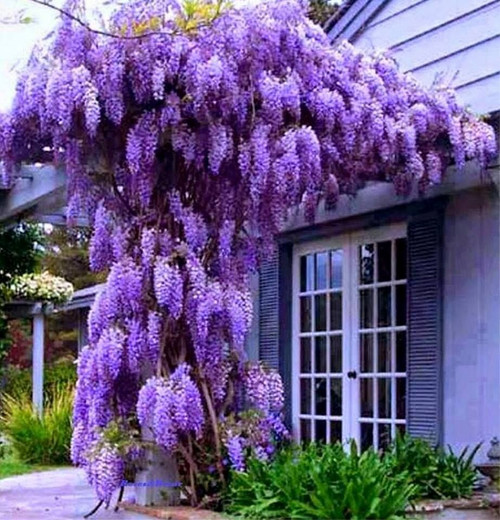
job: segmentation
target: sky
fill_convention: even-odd
[[[56,13],[45,7],[34,4],[28,0],[0,0],[0,16],[2,20],[13,18],[21,10],[25,10],[24,15],[32,17],[35,21],[29,24],[7,23],[0,24],[0,112],[6,111],[10,107],[15,89],[16,73],[26,62],[36,42],[45,37],[54,27],[57,19]]]

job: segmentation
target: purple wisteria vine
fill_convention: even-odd
[[[65,166],[68,179],[68,219],[85,212],[92,222],[91,267],[109,270],[106,286],[96,300],[89,316],[89,344],[79,358],[72,449],[73,462],[85,468],[100,499],[108,502],[126,473],[141,457],[139,428],[149,428],[157,445],[177,457],[185,490],[194,504],[222,489],[230,467],[243,471],[248,454],[268,458],[286,433],[282,420],[283,392],[279,375],[245,360],[244,345],[253,317],[248,278],[273,249],[275,239],[291,208],[300,207],[310,221],[321,197],[333,204],[341,194],[354,194],[368,181],[389,181],[403,194],[417,181],[422,190],[441,179],[447,165],[475,159],[484,167],[496,148],[492,129],[459,106],[450,89],[425,90],[411,77],[400,73],[394,60],[382,53],[368,55],[346,43],[331,46],[325,34],[306,17],[306,1],[272,0],[247,8],[231,7],[224,1],[135,0],[116,10],[106,24],[106,36],[64,16],[49,48],[34,55],[20,79],[12,112],[0,119],[0,157],[3,162],[2,184],[9,185],[20,162],[50,160]],[[72,0],[66,8],[78,14],[78,1]]]

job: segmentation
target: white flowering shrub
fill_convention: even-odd
[[[30,273],[21,275],[13,278],[9,288],[10,296],[14,299],[49,302],[54,303],[63,303],[69,301],[72,297],[74,289],[72,284],[61,277],[55,276],[46,271],[41,273]]]

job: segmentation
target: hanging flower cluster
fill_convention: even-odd
[[[152,378],[147,381],[140,391],[137,406],[138,419],[141,425],[152,427],[156,442],[172,453],[179,446],[179,435],[184,434],[193,434],[197,440],[201,435],[204,422],[204,414],[201,396],[198,388],[189,375],[191,369],[186,363],[179,365],[173,374],[168,379]]]
[[[86,212],[93,225],[90,263],[95,270],[110,269],[106,287],[95,302],[89,317],[89,348],[81,352],[74,418],[73,461],[85,467],[100,496],[109,497],[128,458],[108,448],[96,454],[97,432],[119,418],[153,429],[157,444],[177,455],[181,467],[193,470],[194,480],[187,470],[182,478],[193,502],[202,498],[207,488],[199,485],[196,474],[210,473],[203,457],[210,451],[219,485],[224,484],[227,460],[237,469],[243,469],[248,452],[266,458],[285,434],[280,415],[283,401],[280,378],[259,367],[246,368],[244,345],[253,316],[248,277],[270,253],[290,209],[298,206],[311,222],[319,199],[335,202],[340,194],[353,194],[368,181],[390,181],[403,194],[416,182],[422,188],[440,181],[447,166],[475,159],[483,167],[496,151],[493,130],[460,107],[450,89],[423,89],[412,77],[400,73],[395,62],[383,53],[368,55],[346,43],[332,47],[324,33],[306,17],[307,2],[298,0],[270,0],[251,7],[232,8],[223,0],[189,2],[189,10],[176,0],[136,0],[117,8],[105,25],[115,37],[98,34],[64,17],[48,53],[34,55],[19,81],[12,113],[0,119],[0,154],[3,184],[10,183],[17,163],[45,159],[49,148],[54,161],[65,166],[68,178],[68,217]],[[79,0],[69,0],[67,10],[79,13]]]
[[[278,373],[265,367],[259,363],[247,363],[242,376],[245,392],[246,405],[243,412],[229,415],[222,423],[222,436],[227,452],[227,461],[232,468],[237,471],[244,471],[246,457],[251,454],[263,460],[267,460],[275,452],[276,446],[290,436],[282,420],[282,411],[284,404],[284,391],[281,378]]]
[[[56,303],[64,303],[70,300],[73,294],[73,285],[61,277],[55,276],[46,271],[39,273],[29,273],[14,277],[8,287],[9,296],[14,299],[33,301],[38,301]]]

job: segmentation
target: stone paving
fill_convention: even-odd
[[[72,468],[64,468],[13,477],[0,480],[0,520],[61,520],[82,519],[84,515],[91,511],[98,502],[92,489],[87,483],[83,470]],[[148,516],[134,512],[120,510],[116,514],[111,506],[109,510],[102,508],[92,516],[90,520],[147,520]],[[133,488],[126,489],[124,499],[131,499],[134,493]]]

